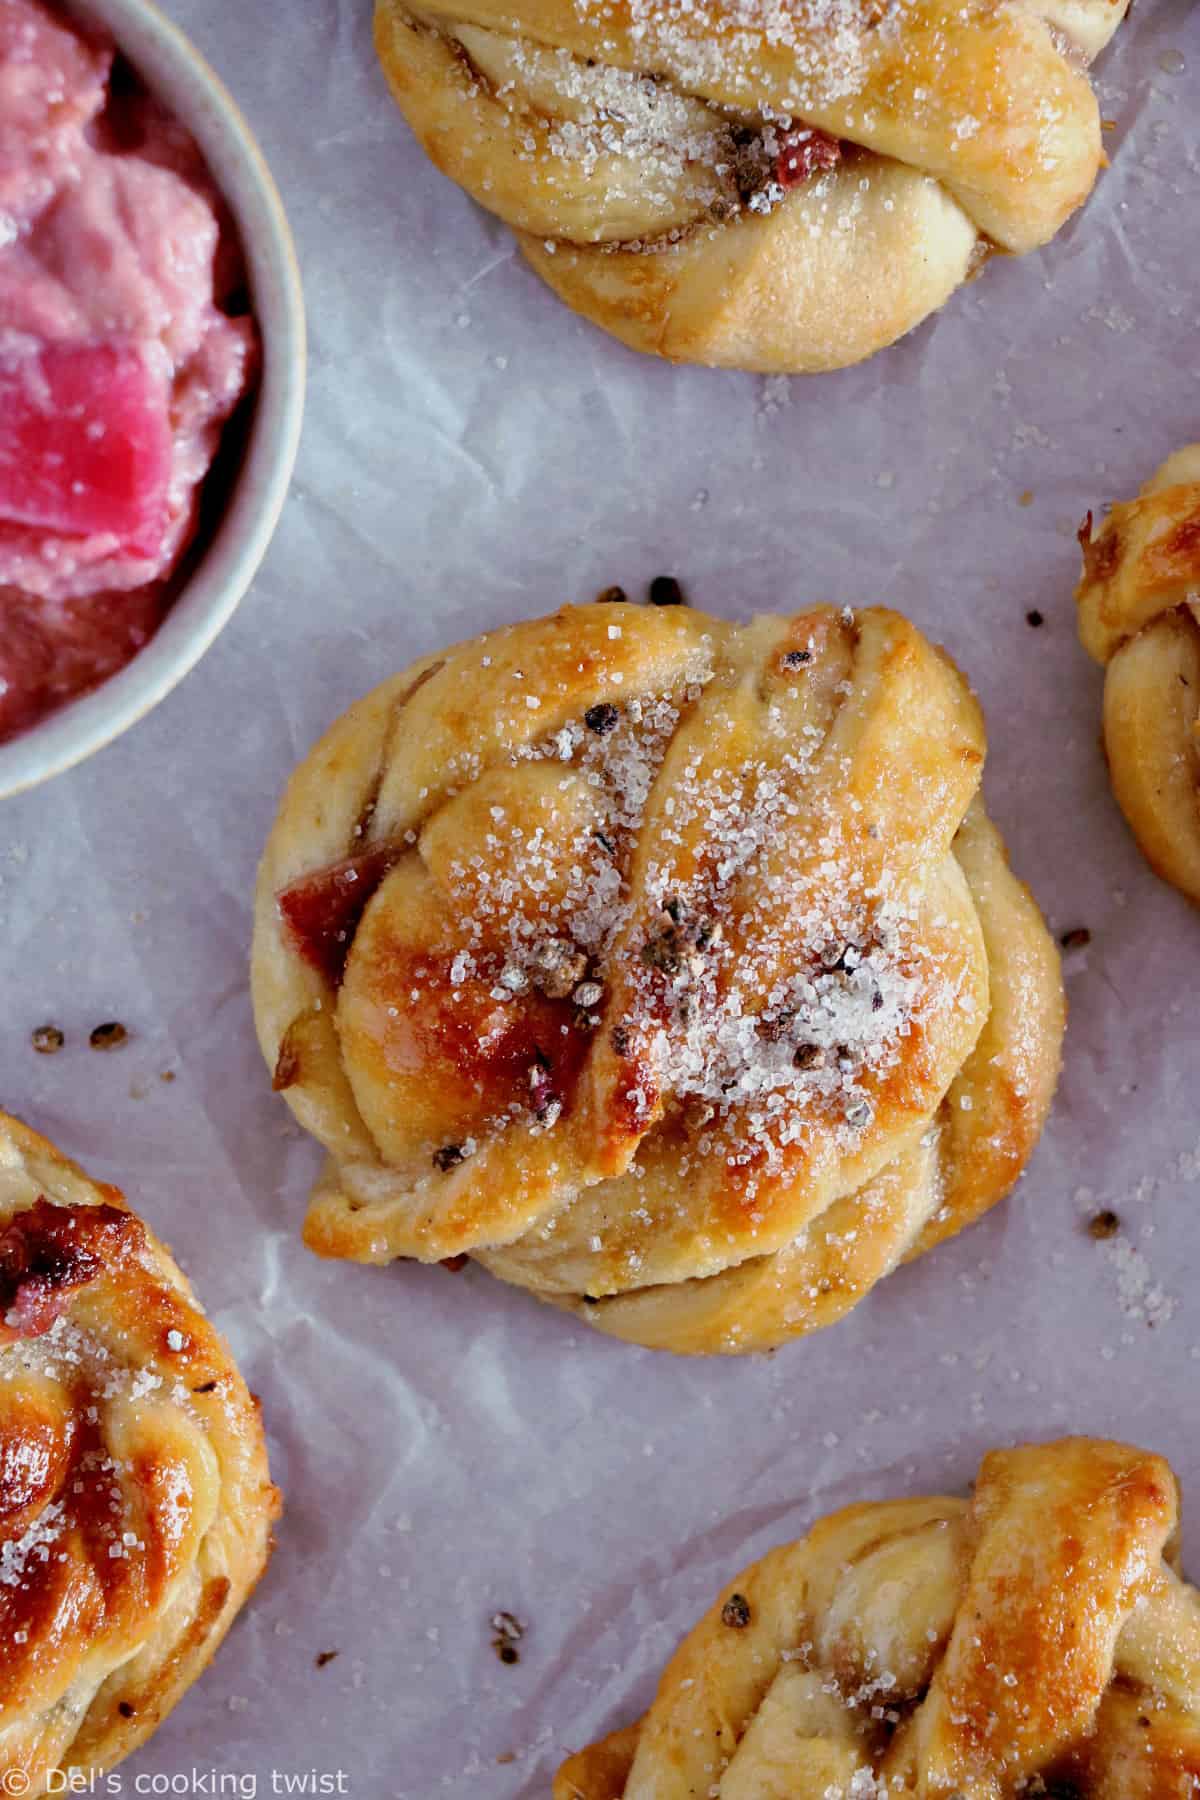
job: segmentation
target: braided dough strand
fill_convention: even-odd
[[[731,1584],[673,1657],[644,1720],[567,1761],[555,1779],[555,1800],[689,1800],[698,1793],[730,1800],[1015,1800],[1018,1795],[1069,1791],[1083,1800],[1190,1795],[1200,1766],[1200,1601],[1171,1568],[1178,1491],[1164,1461],[1120,1444],[1073,1439],[988,1455],[971,1500],[904,1501],[853,1507],[820,1522],[803,1542],[772,1552]]]
[[[836,1322],[902,1260],[918,1256],[971,1223],[1013,1186],[1040,1136],[1053,1096],[1065,1019],[1057,957],[1034,901],[1009,870],[1002,841],[976,799],[954,842],[954,855],[967,877],[989,957],[989,1012],[983,1030],[924,1136],[857,1192],[837,1201],[781,1250],[707,1279],[651,1288],[593,1304],[575,1299],[571,1309],[601,1330],[638,1343],[692,1353],[763,1349]],[[1028,1032],[1027,1008],[1031,993],[1043,995],[1043,1034]],[[503,1260],[485,1253],[479,1259],[496,1273],[519,1279]]]
[[[31,1795],[78,1791],[144,1741],[208,1663],[266,1564],[279,1498],[268,1477],[264,1438],[256,1404],[171,1258],[113,1188],[99,1187],[22,1123],[0,1112],[0,1277],[5,1293],[0,1349],[0,1436],[4,1473],[0,1496],[0,1784]]]
[[[1087,196],[1103,161],[1098,108],[1082,64],[1103,47],[1126,11],[1125,0],[967,0],[806,0],[658,5],[636,0],[470,0],[412,10],[394,0],[377,0],[376,45],[394,96],[433,162],[513,227],[529,261],[566,301],[635,347],[674,358],[779,372],[815,371],[859,360],[901,335],[943,303],[991,247],[1020,254],[1048,241]]]
[[[1200,905],[1200,446],[1192,446],[1171,457],[1133,501],[1115,505],[1095,532],[1090,516],[1081,533],[1085,567],[1076,594],[1081,639],[1091,655],[1105,665],[1104,740],[1114,794],[1152,868]]]

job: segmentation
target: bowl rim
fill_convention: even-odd
[[[70,0],[70,11],[107,29],[149,86],[195,137],[215,182],[231,210],[241,239],[262,349],[262,368],[245,453],[227,506],[210,541],[153,637],[129,662],[89,693],[69,702],[0,747],[0,799],[15,795],[71,768],[110,743],[154,708],[200,660],[233,614],[262,563],[288,493],[300,441],[306,380],[306,321],[300,269],[283,202],[260,147],[231,93],[190,39],[149,0]]]

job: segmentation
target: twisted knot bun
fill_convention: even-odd
[[[0,1707],[0,1786],[14,1793],[75,1792],[142,1742],[204,1669],[266,1563],[279,1498],[269,1481],[264,1440],[256,1404],[171,1258],[113,1188],[98,1187],[20,1122],[0,1113]]]
[[[557,1800],[887,1800],[1011,1800],[1024,1795],[1069,1800],[1184,1800],[1200,1788],[1200,1596],[1175,1573],[1178,1489],[1163,1459],[1111,1442],[1073,1439],[987,1455],[971,1501],[938,1498],[855,1506],[822,1520],[803,1541],[774,1551],[738,1578],[690,1634],[668,1666],[644,1720],[567,1761],[553,1785]]]
[[[1103,160],[1098,106],[1083,67],[1117,29],[1128,0],[791,0],[783,6],[736,0],[443,0],[418,8],[377,0],[376,45],[395,98],[433,162],[511,226],[531,264],[570,305],[636,348],[680,360],[783,373],[839,368],[887,346],[944,303],[991,247],[1018,254],[1047,242],[1088,195]]]
[[[1057,954],[976,798],[985,748],[980,712],[961,675],[901,617],[881,609],[843,615],[826,608],[738,627],[686,609],[591,605],[487,634],[386,682],[338,722],[294,775],[263,858],[257,903],[252,983],[260,1039],[278,1089],[331,1156],[310,1202],[305,1238],[319,1253],[362,1260],[476,1258],[491,1270],[620,1337],[685,1352],[763,1348],[836,1319],[898,1262],[960,1229],[1012,1186],[1040,1132],[1056,1078],[1063,1018]]]
[[[1081,639],[1091,655],[1105,666],[1104,739],[1114,793],[1146,857],[1158,874],[1200,905],[1200,448],[1197,444],[1173,455],[1132,502],[1114,505],[1095,533],[1090,513],[1082,529],[1083,574],[1076,592]]]

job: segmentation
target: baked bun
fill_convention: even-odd
[[[634,348],[677,360],[780,373],[823,371],[858,361],[893,342],[943,304],[992,248],[1018,254],[1048,242],[1089,193],[1103,161],[1099,110],[1084,67],[1116,31],[1129,0],[790,0],[784,7],[702,0],[441,0],[417,7],[377,0],[376,45],[395,99],[433,162],[512,227],[529,262],[566,302]]]
[[[817,609],[738,626],[683,608],[593,604],[496,631],[413,666],[349,709],[293,775],[265,853],[257,893],[252,985],[260,1041],[277,1088],[330,1155],[312,1196],[304,1236],[320,1254],[370,1262],[469,1256],[615,1336],[687,1353],[762,1349],[836,1319],[899,1261],[956,1232],[1009,1190],[1039,1136],[1056,1079],[1064,1014],[1057,953],[977,799],[985,742],[979,708],[959,672],[898,614]]]
[[[270,1482],[258,1407],[170,1255],[112,1187],[96,1185],[40,1136],[0,1113],[0,1511],[4,1515],[0,1541],[0,1792],[27,1794],[93,1792],[98,1778],[148,1737],[207,1665],[266,1563],[279,1499]]]
[[[971,1500],[930,1498],[854,1506],[820,1521],[804,1540],[773,1551],[734,1580],[674,1655],[642,1722],[569,1759],[555,1779],[553,1800],[815,1800],[1033,1800],[1183,1800],[1200,1790],[1200,1596],[1176,1574],[1178,1493],[1173,1473],[1163,1459],[1120,1444],[1080,1438],[986,1455]]]
[[[1104,739],[1114,794],[1154,871],[1200,905],[1200,444],[1174,454],[1132,502],[1114,505],[1095,533],[1090,513],[1082,529],[1083,573],[1076,594],[1081,639],[1089,653],[1105,666]]]

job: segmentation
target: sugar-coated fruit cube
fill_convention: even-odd
[[[45,344],[32,351],[0,356],[0,520],[68,537],[110,533],[130,552],[151,557],[160,549],[167,525],[172,449],[168,383],[134,346],[102,342]]]

